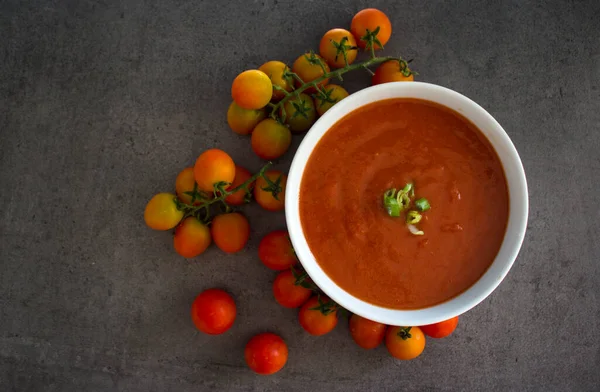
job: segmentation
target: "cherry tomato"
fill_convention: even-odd
[[[292,71],[295,73],[306,83],[313,81],[323,76],[326,72],[329,73],[330,69],[326,61],[320,56],[311,52],[312,53],[307,53],[300,56],[296,59],[292,67]],[[318,83],[319,87],[327,84],[329,79],[326,79]],[[311,87],[305,91],[313,94],[316,90]],[[300,85],[300,82],[296,81],[296,85]]]
[[[242,135],[246,135],[250,134],[256,125],[266,117],[266,112],[264,108],[256,109],[245,109],[237,105],[234,100],[230,105],[227,112],[227,120],[230,127],[235,133]]]
[[[287,176],[276,170],[266,171],[265,174],[274,185],[277,194],[275,198],[269,189],[273,189],[273,185],[268,184],[266,180],[262,177],[258,177],[254,190],[254,197],[258,204],[263,208],[270,211],[278,211],[284,209],[285,205],[285,195]]]
[[[423,332],[426,335],[433,338],[443,338],[448,336],[453,333],[456,328],[458,324],[459,318],[458,316],[438,323],[427,325],[421,326],[420,328]]]
[[[339,28],[335,28],[326,32],[320,41],[319,50],[320,55],[324,58],[330,67],[335,68],[341,68],[347,65],[344,59],[343,51],[341,50],[342,46],[346,49],[346,59],[348,65],[353,63],[357,56],[357,45],[355,37],[347,30]]]
[[[282,306],[288,308],[298,308],[308,300],[311,295],[312,291],[309,289],[296,284],[296,278],[290,269],[279,273],[273,283],[273,292],[275,300]]]
[[[277,230],[266,235],[260,242],[258,250],[259,258],[265,266],[273,270],[280,271],[286,270],[297,263],[298,261],[290,240],[288,232],[285,230]]]
[[[175,202],[176,196],[171,193],[159,193],[151,198],[151,200],[147,203],[144,214],[145,223],[151,228],[157,230],[168,230],[173,228],[180,222],[184,215],[183,211],[178,210]]]
[[[417,357],[424,351],[426,340],[424,335],[419,327],[407,327],[391,326],[387,329],[385,343],[390,354],[396,358],[403,360],[409,360]]]
[[[268,118],[263,120],[257,124],[252,133],[251,140],[251,145],[253,150],[260,158],[268,160],[276,159],[280,157],[288,150],[292,140],[291,132],[287,127],[272,118]]]
[[[375,73],[372,77],[372,85],[392,82],[413,81],[415,77],[408,67],[407,63],[401,63],[396,60],[391,60],[383,63],[376,69]]]
[[[326,305],[331,305],[331,301],[327,298],[321,297],[321,302],[326,306],[322,306],[319,302],[318,296],[313,296],[302,306],[299,312],[299,321],[302,327],[310,334],[314,336],[320,336],[329,333],[334,329],[338,322],[337,309],[335,305],[332,307]],[[325,309],[316,309],[320,307]]]
[[[213,193],[214,189],[214,184],[221,182],[231,183],[234,179],[235,175],[235,165],[231,157],[223,151],[218,149],[211,149],[202,153],[196,160],[194,168],[194,176],[199,189],[203,191]]]
[[[260,109],[264,107],[270,102],[272,95],[272,84],[270,79],[264,72],[257,70],[247,70],[238,75],[234,80],[232,86],[232,97],[236,104],[245,109]]]
[[[192,196],[186,193],[194,191],[194,185],[196,184],[194,174],[194,167],[189,167],[182,170],[178,175],[176,179],[176,192],[179,199],[183,202],[187,204],[192,204]],[[211,193],[204,193],[204,197],[208,198],[212,198],[213,194]],[[196,198],[193,204],[195,205],[199,205],[200,201]],[[198,188],[196,191],[199,193],[201,192]]]
[[[251,173],[246,169],[238,165],[235,165],[235,175],[234,179],[232,183],[226,190],[230,190],[236,188],[244,183],[252,177]],[[236,206],[244,204],[246,200],[246,191],[242,189],[226,197],[225,200],[228,204]],[[247,188],[251,191],[255,183],[251,183]]]
[[[383,47],[388,41],[391,35],[392,29],[391,23],[386,14],[379,10],[372,8],[360,10],[353,18],[351,24],[351,31],[355,38],[360,48],[365,48],[367,43],[365,39],[368,33],[374,33],[378,27],[379,30],[375,37],[380,43],[375,42],[374,49],[383,49]]]
[[[322,115],[338,102],[347,97],[348,97],[349,93],[342,87],[338,85],[330,84],[323,87],[322,91],[327,95],[328,99],[326,100],[322,97],[316,94],[315,100],[315,104],[318,114],[322,116]]]
[[[177,253],[186,258],[193,258],[203,253],[207,249],[211,242],[211,238],[210,231],[207,226],[194,217],[189,217],[185,219],[177,226],[174,237],[174,247]]]
[[[216,216],[212,221],[211,228],[211,234],[216,245],[223,251],[227,253],[236,253],[244,248],[249,238],[249,232],[250,230],[248,220],[240,213],[235,212],[233,213],[228,213]]]
[[[272,333],[261,333],[250,339],[245,348],[244,354],[246,362],[251,369],[255,372],[262,375],[269,375],[277,372],[283,368],[287,361],[288,355],[288,349],[286,344],[282,338]]]
[[[302,132],[306,131],[314,124],[316,117],[315,105],[312,98],[308,95],[302,92],[298,97],[291,98],[284,103],[283,107],[285,110],[285,121],[293,132]],[[283,116],[283,111],[280,111],[280,116]]]
[[[270,61],[260,66],[259,70],[265,73],[270,79],[273,85],[273,93],[272,100],[277,101],[281,99],[285,96],[284,92],[276,89],[275,86],[277,86],[282,89],[288,92],[292,91],[293,87],[293,80],[289,77],[285,77],[285,72],[289,70],[289,69],[285,63],[278,61]]]
[[[191,318],[197,328],[206,334],[215,335],[221,334],[228,330],[234,323],[236,316],[236,306],[232,297],[226,292],[220,289],[209,289],[204,291],[195,298],[191,308]]]
[[[355,314],[350,317],[349,326],[350,332],[353,339],[359,346],[365,349],[373,349],[380,345],[384,338],[385,335],[386,325],[367,319]]]

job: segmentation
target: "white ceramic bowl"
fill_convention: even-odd
[[[335,105],[315,123],[305,137],[295,154],[288,177],[285,199],[286,220],[292,243],[300,261],[312,280],[332,299],[351,312],[372,320],[391,325],[425,325],[445,320],[464,313],[485,299],[500,283],[508,272],[517,256],[525,234],[528,214],[528,195],[525,175],[519,155],[507,134],[496,120],[480,106],[468,98],[452,90],[432,84],[417,82],[399,82],[379,85],[367,88],[349,96]],[[321,269],[308,245],[302,229],[299,213],[299,192],[303,174],[307,161],[314,148],[324,134],[341,118],[360,107],[373,102],[391,98],[416,98],[435,102],[457,111],[477,126],[491,143],[500,158],[508,184],[509,198],[509,212],[508,223],[504,239],[498,254],[492,264],[481,278],[472,286],[460,295],[440,304],[417,310],[399,310],[386,308],[371,304],[353,296],[341,288]]]

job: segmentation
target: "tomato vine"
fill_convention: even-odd
[[[324,82],[330,79],[336,79],[343,81],[342,75],[348,72],[360,69],[364,69],[372,75],[375,75],[369,67],[383,63],[387,61],[399,61],[400,70],[404,76],[409,76],[415,74],[408,66],[411,60],[406,61],[400,57],[387,56],[377,57],[375,53],[375,45],[383,48],[377,37],[379,31],[379,27],[372,32],[368,31],[366,35],[360,38],[366,42],[365,50],[369,50],[370,56],[366,61],[350,64],[348,63],[347,54],[349,50],[357,50],[358,48],[346,44],[344,38],[340,43],[334,42],[333,43],[337,51],[336,59],[338,55],[343,55],[345,66],[328,72],[324,61],[312,51],[304,55],[308,63],[321,67],[323,75],[313,80],[306,82],[295,72],[287,68],[282,76],[293,85],[295,80],[299,85],[290,92],[276,85],[272,87],[283,94],[285,96],[276,103],[269,104],[272,118],[284,123],[286,119],[285,103],[292,99],[300,99],[300,94],[312,88],[316,91],[315,98],[318,98],[325,102],[335,103],[331,98],[329,93],[319,85]],[[305,115],[302,105],[294,105],[294,107],[300,115]]]
[[[268,185],[262,189],[271,193],[276,200],[279,200],[279,195],[282,191],[281,181],[282,177],[280,176],[274,181],[269,178],[266,174],[267,170],[272,166],[272,162],[267,162],[260,170],[241,184],[230,190],[231,184],[226,182],[219,182],[214,184],[214,188],[212,194],[198,190],[196,182],[193,190],[184,193],[192,197],[189,204],[182,201],[177,197],[174,198],[174,202],[179,210],[184,212],[184,217],[192,216],[206,224],[209,224],[211,217],[211,208],[215,205],[219,205],[223,212],[232,212],[233,208],[226,200],[227,197],[240,191],[244,191],[246,194],[245,201],[251,200],[251,194],[254,184],[257,179],[262,177]]]

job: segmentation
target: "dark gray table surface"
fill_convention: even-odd
[[[600,1],[584,1],[275,1],[39,1],[1,0],[0,9],[0,391],[368,391],[476,390],[481,391],[597,391],[600,387],[600,187]],[[332,334],[314,339],[298,326],[296,312],[278,307],[269,290],[275,274],[263,268],[256,255],[261,236],[284,225],[284,213],[266,214],[255,205],[244,208],[253,228],[246,251],[226,256],[214,247],[191,263],[174,254],[170,234],[148,230],[141,219],[146,201],[157,191],[172,191],[176,174],[206,148],[221,147],[241,164],[256,171],[261,165],[246,139],[229,131],[225,116],[230,99],[230,84],[236,73],[274,59],[290,62],[305,49],[316,48],[323,33],[331,27],[347,27],[354,12],[369,5],[389,13],[395,30],[385,52],[412,58],[420,80],[453,88],[480,103],[504,126],[520,153],[527,174],[531,204],[527,236],[518,259],[504,282],[489,298],[463,316],[453,337],[429,342],[423,355],[410,363],[393,360],[383,347],[367,352],[354,345],[343,321]],[[226,288],[236,297],[239,313],[235,326],[223,336],[213,337],[197,333],[190,320],[189,307],[196,293],[213,286]],[[285,369],[271,377],[257,377],[244,366],[243,347],[252,334],[269,329],[284,336],[291,352]],[[370,83],[365,72],[348,76],[346,86],[353,92]],[[301,138],[295,136],[292,148],[276,165],[285,171]]]

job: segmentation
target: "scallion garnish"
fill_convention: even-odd
[[[416,199],[415,204],[416,208],[421,212],[429,210],[431,208],[430,204],[427,199],[423,198],[421,198],[417,200]]]
[[[383,199],[384,205],[388,214],[392,217],[396,217],[400,216],[400,213],[402,209],[401,206],[396,197],[396,188],[387,190],[384,194]]]
[[[417,211],[412,210],[407,213],[406,222],[409,224],[413,225],[420,222],[422,218],[422,215]]]
[[[415,189],[412,183],[408,183],[400,190],[393,188],[389,189],[384,192],[383,199],[384,206],[389,216],[394,217],[399,217],[403,211],[408,210],[415,195]],[[423,198],[420,198],[414,202],[416,210],[407,211],[406,216],[406,220],[407,226],[410,232],[415,235],[424,235],[423,231],[418,229],[415,225],[421,221],[424,216],[420,213],[430,209],[431,207],[427,199]]]
[[[413,188],[412,184],[408,183],[410,184],[406,184],[404,188],[398,191],[396,188],[389,189],[384,193],[383,200],[384,206],[389,215],[393,217],[398,217],[403,210],[407,209],[410,205],[411,200],[409,194]]]

